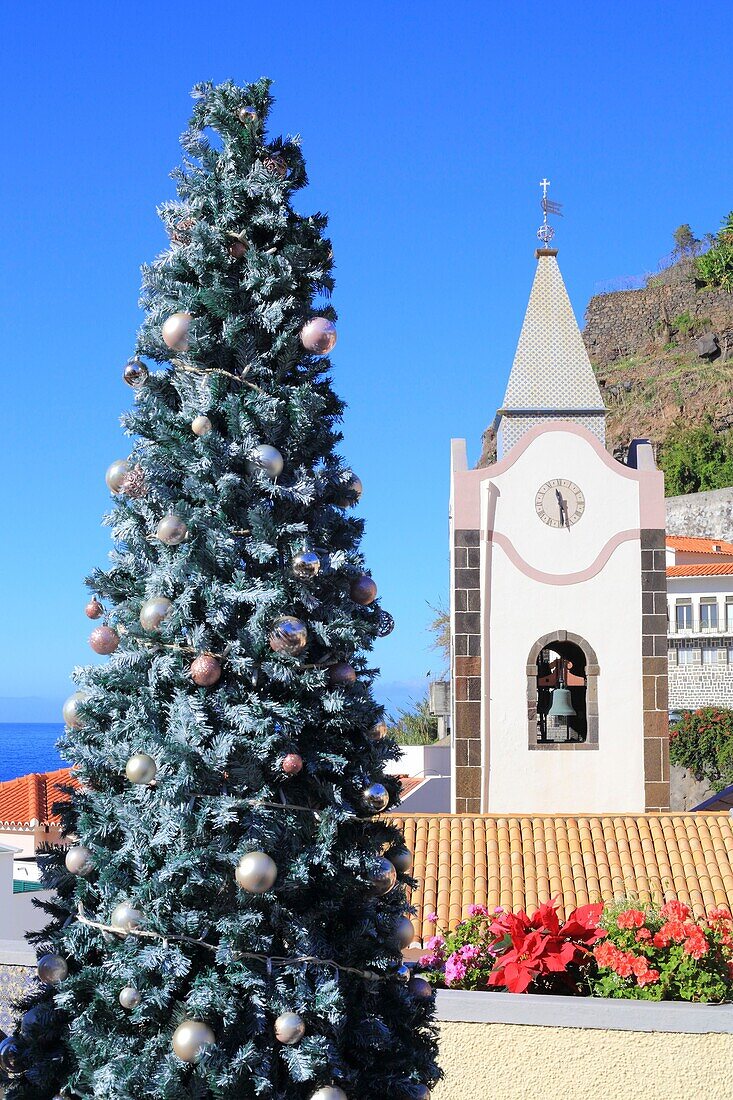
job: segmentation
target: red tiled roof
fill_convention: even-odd
[[[690,553],[703,553],[707,554],[716,553],[727,556],[733,556],[733,544],[719,539],[713,539],[693,537],[667,536],[666,541],[667,548]]]
[[[400,792],[400,796],[403,800],[419,786],[425,781],[423,776],[412,777],[406,776],[399,776],[401,787]]]
[[[0,827],[13,827],[30,828],[37,824],[42,825],[57,823],[60,819],[52,811],[53,804],[64,800],[65,796],[57,787],[61,785],[78,786],[78,780],[73,777],[70,769],[65,768],[47,773],[34,773],[11,780],[0,783]]]
[[[707,563],[703,564],[697,564],[677,565],[668,567],[666,571],[668,577],[689,577],[704,576],[733,575],[733,563]]]
[[[438,928],[455,927],[472,903],[493,907],[534,909],[540,903],[557,897],[561,916],[566,917],[578,905],[627,897],[658,905],[675,898],[689,905],[697,918],[713,906],[733,907],[733,817],[728,813],[704,812],[578,815],[470,815],[397,813],[393,820],[403,828],[407,848],[415,854],[413,874],[418,883],[410,898],[418,913],[412,920],[420,943],[435,934],[435,925],[427,919],[430,913],[438,914]]]

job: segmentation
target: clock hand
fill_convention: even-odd
[[[567,519],[568,519],[567,514],[566,504],[559,489],[555,489],[555,493],[559,508],[560,518],[560,526],[569,526]]]

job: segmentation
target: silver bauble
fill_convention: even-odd
[[[141,1002],[142,998],[140,993],[134,986],[126,986],[119,992],[119,1002],[122,1007],[128,1010],[134,1010]]]
[[[293,616],[282,616],[274,621],[272,632],[269,637],[269,643],[272,650],[294,656],[303,651],[307,645],[308,633],[306,625],[299,619]]]
[[[329,684],[333,686],[348,685],[353,684],[356,680],[356,672],[352,665],[347,662],[338,662],[328,668],[328,674]]]
[[[374,724],[370,729],[366,731],[366,735],[367,739],[373,742],[378,742],[388,735],[388,725],[382,721]]]
[[[65,864],[66,868],[71,874],[82,877],[89,875],[93,871],[92,854],[90,849],[82,845],[73,845],[67,849],[65,857]]]
[[[177,312],[168,317],[162,326],[161,333],[164,343],[171,349],[177,351],[187,351],[189,340],[189,331],[193,318],[191,314],[186,312]]]
[[[123,373],[123,378],[126,383],[134,388],[142,387],[149,377],[149,371],[146,365],[136,358],[129,361],[125,366]]]
[[[280,1015],[274,1022],[274,1030],[276,1038],[279,1042],[285,1045],[295,1045],[302,1039],[306,1031],[306,1026],[301,1016],[293,1012],[287,1012]]]
[[[173,1052],[184,1062],[194,1063],[198,1061],[208,1046],[213,1045],[216,1041],[214,1033],[208,1025],[198,1020],[189,1019],[182,1022],[176,1029],[173,1035],[172,1042]]]
[[[191,429],[196,436],[202,437],[211,432],[213,426],[209,417],[202,414],[195,417],[191,424]]]
[[[62,711],[64,723],[69,727],[73,729],[78,729],[82,728],[84,724],[84,720],[79,711],[79,707],[89,700],[89,693],[82,691],[76,691],[66,699]]]
[[[413,923],[408,916],[402,916],[399,921],[396,930],[396,936],[399,946],[404,949],[410,946],[415,939],[415,931]]]
[[[312,1095],[311,1100],[348,1100],[347,1094],[343,1090],[336,1086],[326,1086],[319,1089]]]
[[[347,476],[346,481],[339,486],[338,494],[336,503],[342,507],[354,506],[360,500],[363,490],[363,486],[360,478],[351,471],[347,471]]]
[[[128,476],[132,468],[130,462],[126,460],[119,459],[114,461],[108,468],[105,475],[105,480],[107,485],[111,492],[116,494],[120,492],[126,477]]]
[[[256,447],[250,454],[248,463],[250,469],[258,469],[264,472],[266,476],[273,480],[278,477],[282,471],[284,464],[283,456],[276,448],[267,444],[263,444]]]
[[[408,984],[408,991],[417,999],[422,999],[426,1000],[432,997],[433,989],[429,982],[425,979],[419,976],[413,976]]]
[[[237,113],[239,121],[246,125],[257,122],[259,116],[257,111],[254,107],[247,105],[240,108]]]
[[[128,780],[132,783],[138,785],[149,785],[155,780],[157,773],[157,763],[151,756],[145,753],[139,752],[132,755],[128,760],[125,769],[125,773]]]
[[[375,582],[369,575],[361,575],[353,581],[350,587],[350,595],[352,600],[356,603],[363,606],[368,606],[376,599],[378,590]]]
[[[431,1091],[427,1086],[420,1084],[418,1088],[417,1092],[413,1092],[412,1096],[413,1100],[431,1100]]]
[[[384,810],[388,807],[390,800],[390,796],[384,785],[378,782],[374,782],[367,785],[362,789],[361,796],[362,803],[366,811],[371,814],[375,814]]]
[[[404,874],[408,874],[412,868],[413,864],[413,858],[412,854],[406,846],[397,846],[387,851],[387,857],[399,873]]]
[[[7,1036],[0,1041],[0,1069],[10,1078],[21,1076],[23,1072],[21,1054],[16,1040],[13,1037]]]
[[[168,546],[178,546],[187,538],[188,530],[186,523],[178,516],[170,512],[160,520],[156,528],[155,537]]]
[[[159,629],[162,622],[170,613],[173,607],[172,601],[164,596],[153,596],[144,601],[141,607],[139,618],[140,623],[143,629],[147,632],[153,632]]]
[[[335,347],[337,340],[337,330],[333,322],[324,317],[314,317],[301,328],[300,339],[303,346],[306,350],[318,355],[327,355]]]
[[[265,893],[272,889],[277,878],[278,870],[277,866],[270,856],[261,851],[254,851],[245,854],[239,859],[235,873],[237,885],[248,893],[261,894]]]
[[[143,914],[132,905],[131,901],[125,900],[118,904],[113,911],[111,915],[110,922],[111,926],[117,931],[127,933],[140,927],[144,920]]]
[[[373,894],[378,897],[384,896],[394,888],[397,882],[397,873],[392,863],[384,857],[381,857],[376,866],[368,871],[367,877]]]
[[[300,579],[311,579],[319,573],[321,566],[321,561],[319,557],[314,551],[303,550],[293,555],[291,566],[294,575]]]
[[[62,981],[68,976],[69,970],[66,960],[62,957],[56,954],[49,953],[44,955],[38,960],[37,971],[40,981],[46,984],[56,984]]]
[[[397,980],[406,984],[409,982],[413,969],[403,962],[395,971],[395,976]]]

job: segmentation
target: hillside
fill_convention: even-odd
[[[609,412],[607,431],[608,446],[617,454],[624,454],[631,438],[647,437],[661,448],[672,425],[693,426],[710,416],[718,432],[733,426],[733,295],[721,290],[696,290],[691,263],[682,262],[653,277],[643,289],[610,292],[590,299],[583,336]]]

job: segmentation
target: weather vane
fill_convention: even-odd
[[[554,236],[554,229],[548,222],[548,215],[562,216],[561,208],[562,204],[553,200],[548,198],[547,193],[550,183],[549,179],[543,178],[539,185],[542,189],[543,193],[541,201],[541,208],[543,212],[543,223],[537,232],[537,236],[547,249]]]

